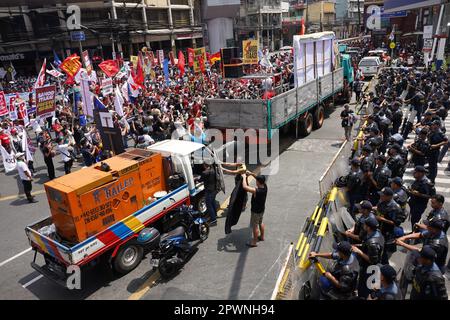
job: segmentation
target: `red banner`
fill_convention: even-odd
[[[118,65],[116,60],[106,60],[99,64],[99,68],[109,77],[112,77],[117,74],[119,70]]]
[[[82,56],[85,68],[89,76],[91,75],[93,68],[90,60],[88,51],[86,50],[82,52]]]
[[[54,112],[56,107],[55,102],[56,88],[55,84],[50,86],[42,87],[36,89],[36,115],[40,117],[45,117],[49,116],[53,112]]]
[[[3,116],[8,114],[9,112],[6,101],[6,98],[3,91],[0,91],[0,116]]]
[[[64,71],[69,77],[73,77],[77,74],[81,67],[80,57],[75,54],[73,54],[65,59],[60,65],[60,69]]]
[[[194,49],[189,48],[187,49],[188,59],[188,63],[189,67],[192,67],[194,64],[194,59],[195,53]]]

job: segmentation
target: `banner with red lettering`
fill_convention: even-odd
[[[8,114],[9,112],[6,101],[6,99],[5,95],[3,91],[0,91],[0,116],[3,116]]]
[[[56,85],[45,86],[47,87],[36,88],[36,115],[42,118],[46,118],[52,115],[56,108],[55,101],[56,89]]]
[[[85,68],[89,76],[91,75],[93,68],[90,60],[88,51],[86,50],[82,52],[82,56]]]
[[[187,49],[188,59],[188,63],[189,67],[192,67],[194,64],[194,59],[195,53],[194,49],[189,48]]]

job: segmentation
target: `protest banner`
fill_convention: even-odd
[[[36,90],[36,116],[43,118],[51,117],[56,108],[55,102],[56,90],[56,86],[54,85],[38,88]]]
[[[204,62],[207,61],[206,52],[205,47],[201,47],[203,48],[194,49],[193,53],[194,55],[194,59],[193,68],[195,73],[202,72],[202,69],[204,69]]]
[[[242,42],[243,50],[243,63],[246,64],[258,64],[258,56],[259,44],[258,40],[245,40]]]
[[[89,76],[91,75],[93,68],[91,62],[89,58],[89,54],[87,50],[86,50],[82,52],[82,56],[85,68]]]
[[[0,91],[0,116],[4,116],[8,114],[9,112],[6,101],[6,99],[5,95],[3,91]]]
[[[103,96],[106,96],[113,93],[113,83],[112,78],[106,78],[101,80],[102,92]]]

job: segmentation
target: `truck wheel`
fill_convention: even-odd
[[[324,110],[323,106],[319,106],[321,105],[317,106],[314,113],[313,122],[313,129],[315,130],[321,128],[323,124],[325,116]]]
[[[143,248],[139,245],[133,242],[123,245],[119,250],[113,261],[113,270],[122,275],[127,273],[131,271],[137,267],[141,261],[143,256]]]
[[[312,114],[308,113],[308,114],[304,119],[300,119],[299,122],[299,134],[304,137],[309,135],[312,132],[313,128],[313,118]]]

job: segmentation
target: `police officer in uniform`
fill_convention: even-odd
[[[409,250],[420,250],[417,247],[410,245],[404,242],[410,239],[419,239],[423,242],[424,246],[429,245],[436,253],[436,257],[435,264],[440,268],[443,273],[445,272],[445,264],[448,251],[448,241],[445,233],[443,232],[444,224],[442,220],[433,220],[430,222],[426,221],[427,228],[423,230],[401,237],[397,239],[397,244],[404,247]]]
[[[408,200],[408,195],[404,188],[403,187],[403,182],[401,178],[399,177],[395,177],[392,179],[390,179],[390,186],[394,193],[394,201],[398,203],[401,208],[405,211]],[[406,216],[406,211],[405,214]]]
[[[355,203],[360,202],[363,198],[362,188],[362,184],[363,174],[360,168],[360,159],[354,158],[351,162],[351,171],[347,176],[347,180],[346,184],[348,197],[349,200],[350,212],[353,216],[354,207]]]
[[[417,138],[416,141],[409,146],[408,147],[409,153],[410,151],[412,155],[411,162],[413,162],[414,166],[420,165],[423,166],[427,163],[427,156],[430,149],[430,145],[428,141],[427,140],[427,136],[429,132],[427,129],[424,128],[420,130]]]
[[[395,241],[395,237],[394,228],[399,226],[403,221],[403,211],[399,205],[393,199],[394,193],[392,189],[387,187],[380,190],[380,200],[377,205],[376,217],[380,225],[380,230],[385,240],[384,253],[383,251],[382,264],[388,264],[389,257],[392,253],[396,251]]]
[[[431,125],[431,130],[428,136],[428,140],[430,144],[430,149],[428,155],[429,168],[429,172],[428,176],[430,180],[433,184],[437,175],[437,170],[438,170],[437,166],[441,147],[448,143],[448,139],[445,135],[440,129],[441,125],[440,120],[434,120]]]
[[[448,230],[450,225],[450,218],[447,211],[445,210],[443,206],[445,201],[445,199],[442,195],[438,194],[437,194],[431,197],[431,205],[432,209],[428,214],[425,221],[421,224],[416,224],[416,226],[420,229],[426,229],[427,221],[428,223],[434,220],[439,220],[443,221],[444,225],[444,229],[443,230],[446,234]]]
[[[403,118],[403,113],[400,107],[401,107],[400,103],[398,102],[394,102],[392,105],[392,110],[393,114],[392,121],[392,129],[391,134],[397,134],[400,128]]]
[[[372,291],[368,300],[402,300],[402,296],[401,291],[398,286],[396,282],[397,273],[395,269],[387,264],[380,267],[380,274],[381,272],[380,281],[380,288]]]
[[[365,145],[362,149],[362,154],[360,158],[360,167],[363,173],[369,172],[373,172],[373,171],[375,167],[375,161],[374,157],[372,153],[373,151],[372,147]]]
[[[393,177],[403,177],[404,172],[405,168],[405,162],[403,158],[400,153],[401,149],[401,146],[397,144],[393,144],[388,151],[388,153],[389,157],[386,162],[388,167],[391,171]]]
[[[344,235],[355,242],[360,243],[365,237],[364,225],[365,221],[369,218],[375,218],[375,215],[373,211],[373,207],[371,202],[367,200],[364,200],[359,203],[355,205],[355,207],[361,215],[356,219],[355,225],[350,229],[345,231]]]
[[[369,172],[366,174],[368,179],[371,183],[369,199],[372,203],[377,203],[379,200],[379,196],[378,192],[384,188],[384,187],[389,186],[389,180],[391,177],[391,171],[386,165],[386,158],[383,154],[376,157],[376,165],[375,169],[373,173]]]
[[[359,257],[360,269],[358,285],[358,296],[366,299],[370,292],[370,287],[369,289],[366,283],[369,275],[367,272],[367,268],[371,265],[375,265],[380,263],[384,246],[384,237],[378,229],[379,225],[377,219],[369,218],[364,221],[365,238],[362,241],[361,249],[356,246],[352,246],[354,253]]]
[[[445,279],[435,262],[436,256],[436,252],[429,246],[424,246],[420,252],[420,256],[418,260],[419,265],[416,267],[410,299],[413,300],[448,300],[447,292],[445,284]]]
[[[327,272],[321,276],[319,280],[322,293],[328,298],[335,300],[346,300],[351,298],[356,289],[359,270],[360,269],[357,257],[352,252],[352,247],[350,243],[346,241],[343,241],[334,245],[335,251],[327,253],[321,253],[311,252],[308,258],[322,258],[331,259],[335,261],[331,271]]]
[[[433,186],[429,180],[425,175],[427,173],[426,169],[422,166],[416,166],[414,170],[414,176],[415,180],[407,191],[410,197],[408,204],[409,204],[410,210],[412,228],[414,229],[415,224],[420,221],[422,215],[426,209],[429,199],[434,195],[435,191]]]

